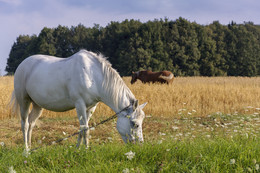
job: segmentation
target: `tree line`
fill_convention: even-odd
[[[103,27],[97,24],[92,27],[86,27],[81,24],[72,27],[60,26],[53,28],[43,28],[39,35],[22,35],[18,36],[11,49],[7,63],[6,70],[9,74],[13,74],[20,63],[29,56],[35,54],[43,54],[52,55],[60,57],[68,57],[80,50],[84,49],[103,54],[104,56],[108,57],[114,68],[123,76],[130,75],[132,71],[145,70],[159,71],[168,70],[172,72],[177,76],[256,76],[260,75],[260,26],[255,25],[251,22],[245,22],[242,24],[237,24],[233,22],[227,25],[223,25],[216,21],[208,25],[202,25],[192,22],[180,17],[175,20],[163,19],[150,21],[143,23],[138,20],[126,20],[122,22],[110,22],[107,26]]]

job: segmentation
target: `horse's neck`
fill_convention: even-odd
[[[118,112],[128,106],[129,106],[132,100],[135,100],[135,98],[131,91],[130,90],[125,84],[121,78],[117,78],[119,77],[117,75],[113,76],[114,75],[111,76],[106,78],[105,76],[103,79],[103,83],[100,89],[101,93],[102,93],[101,100],[103,102],[110,107],[113,111]]]
[[[120,111],[126,107],[130,105],[130,103],[133,98],[129,97],[129,96],[126,92],[126,91],[123,92],[124,94],[121,93],[117,94],[117,99],[116,99],[109,94],[107,92],[101,99],[102,103],[103,102],[108,106],[115,112],[119,112]]]

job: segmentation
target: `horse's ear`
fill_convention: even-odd
[[[133,72],[132,70],[132,74],[135,74],[134,70]]]
[[[141,109],[143,109],[146,105],[148,102],[146,102],[138,107]]]
[[[139,103],[138,99],[137,101],[136,99],[133,104],[133,110],[134,110],[138,107]]]

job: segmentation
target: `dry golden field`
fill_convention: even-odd
[[[196,116],[201,117],[216,113],[235,114],[248,114],[256,112],[259,112],[260,106],[260,77],[254,77],[250,78],[246,77],[176,77],[172,85],[150,84],[143,84],[139,81],[133,85],[130,84],[130,77],[123,77],[124,80],[136,97],[141,103],[148,102],[148,104],[144,110],[147,116],[169,117]],[[11,111],[8,105],[13,87],[13,77],[0,77],[0,119],[7,119],[11,117]],[[42,117],[76,116],[75,110],[59,113],[44,110]],[[96,115],[109,116],[113,114],[113,111],[105,105],[101,103],[98,107],[95,113]]]

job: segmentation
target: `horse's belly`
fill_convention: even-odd
[[[75,108],[75,106],[70,104],[64,104],[64,102],[56,102],[58,103],[53,102],[55,103],[41,105],[42,107],[48,110],[54,111],[57,112],[62,112],[70,110]]]
[[[49,84],[49,86],[46,86],[46,82],[44,85],[43,83],[40,85],[35,84],[33,85],[27,86],[27,92],[30,97],[34,103],[35,102],[38,105],[45,109],[49,110],[54,111],[60,112],[70,110],[74,108],[76,106],[70,97],[69,93],[65,88],[61,86],[57,86]]]
[[[32,99],[36,104],[45,109],[57,112],[61,112],[70,110],[74,108],[75,108],[75,106],[70,99],[62,98],[59,99],[50,97],[46,98],[43,98],[39,97],[37,98],[32,98]]]

